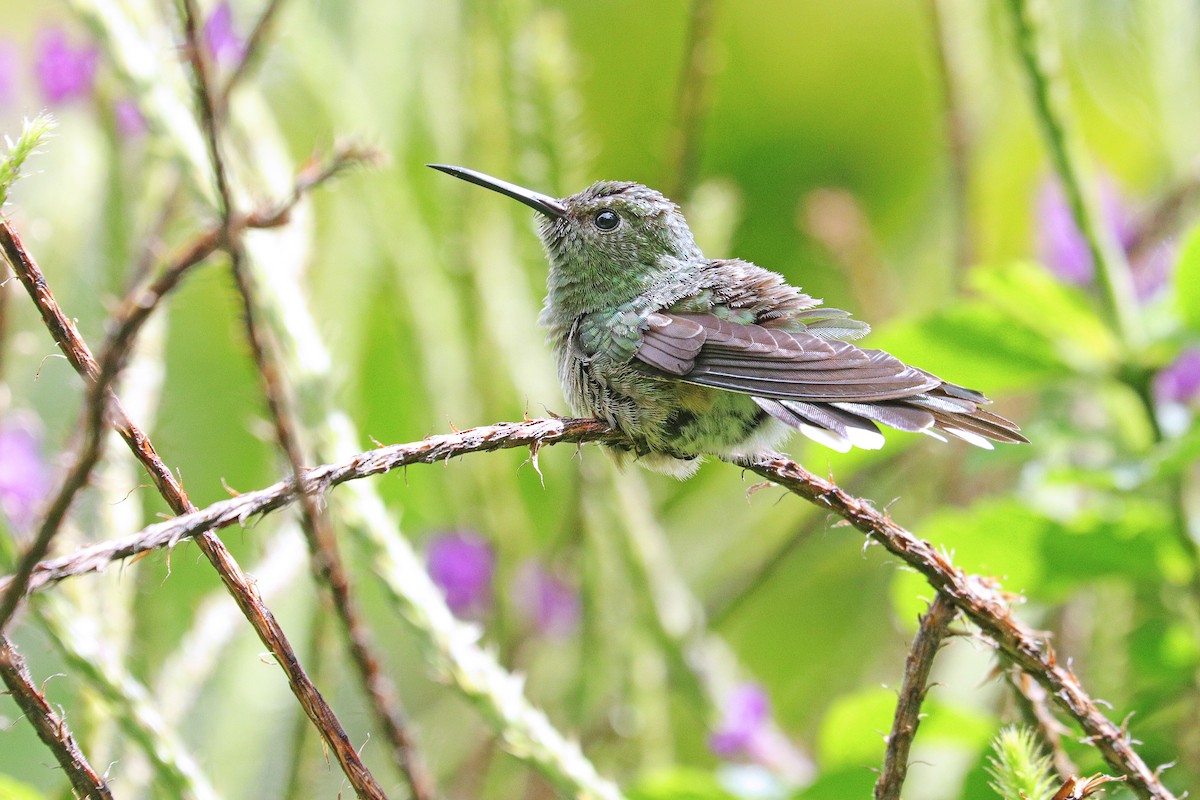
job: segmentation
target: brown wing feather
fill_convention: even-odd
[[[653,314],[635,357],[644,363],[687,382],[766,398],[812,402],[872,402],[909,397],[938,387],[941,381],[906,365],[880,350],[865,351],[842,341],[825,339],[808,333],[794,333],[752,324],[736,324],[709,314]]]

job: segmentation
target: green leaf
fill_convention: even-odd
[[[974,270],[969,277],[973,289],[1013,321],[1037,333],[1047,341],[1064,362],[1081,371],[1101,369],[1114,363],[1120,355],[1118,341],[1096,311],[1095,306],[1081,289],[1062,283],[1041,266],[1030,262],[1016,262],[997,267]]]
[[[890,325],[872,337],[870,343],[953,382],[994,392],[1032,386],[1076,372],[1106,371],[1119,357],[1119,345],[1082,290],[1062,284],[1037,264],[1017,262],[997,267],[975,270],[970,281],[979,298],[957,302],[931,315]]]
[[[1200,645],[1194,631],[1188,627],[1188,623],[1157,618],[1142,623],[1132,631],[1128,639],[1129,666],[1141,680],[1150,685],[1157,684],[1162,687],[1186,681],[1188,675],[1193,674],[1200,657]]]
[[[1150,485],[1178,475],[1192,468],[1200,458],[1200,426],[1194,426],[1187,433],[1177,438],[1169,439],[1159,444],[1141,466],[1144,471],[1136,475],[1138,485]]]
[[[1157,501],[1140,501],[1121,495],[1105,503],[1102,495],[1090,508],[1067,521],[1051,518],[1014,500],[986,501],[966,509],[947,510],[933,515],[918,528],[923,537],[952,553],[955,565],[968,573],[997,578],[1005,591],[1020,593],[1044,603],[1061,600],[1079,587],[1110,577],[1149,587],[1186,578],[1186,566],[1179,563],[1178,546],[1168,532],[1173,521]],[[891,586],[894,610],[902,623],[914,629],[918,615],[923,613],[934,593],[923,577],[914,573],[899,573]]]
[[[1148,586],[1157,586],[1164,580],[1164,563],[1176,546],[1167,532],[1174,523],[1167,511],[1157,502],[1122,498],[1119,510],[1102,508],[1082,514],[1068,524],[1058,524],[1047,519],[1039,549],[1040,562],[1044,565],[1044,581],[1038,595],[1041,600],[1063,599],[1082,584],[1110,577]]]
[[[885,747],[882,737],[891,727],[896,705],[896,696],[893,690],[881,687],[862,690],[838,698],[828,711],[822,723],[817,742],[818,760],[823,770],[834,770],[844,767],[876,766],[881,762]]]
[[[1174,281],[1177,307],[1181,318],[1186,326],[1200,334],[1200,224],[1191,230],[1185,240],[1178,259]]]
[[[1194,669],[1200,661],[1200,644],[1191,625],[1181,621],[1172,621],[1167,624],[1163,632],[1158,650],[1159,661],[1167,668],[1181,670],[1179,671]]]
[[[683,768],[673,768],[654,772],[644,777],[633,787],[627,790],[626,795],[631,800],[735,800],[734,796],[724,789],[713,774],[699,770]]]
[[[972,387],[984,387],[990,393],[1025,388],[1062,377],[1069,373],[1068,367],[1058,355],[1056,347],[1042,335],[1015,320],[1005,311],[981,300],[959,302],[930,316],[890,325],[870,337],[867,346],[884,349],[903,360],[917,365],[949,381]]]

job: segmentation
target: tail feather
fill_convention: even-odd
[[[865,449],[880,449],[885,441],[877,426],[869,420],[826,404],[817,404],[794,401],[777,401],[754,397],[755,402],[772,416],[814,440],[841,452],[845,452],[854,447]]]
[[[855,446],[866,449],[878,449],[884,442],[876,422],[899,430],[925,433],[945,441],[944,433],[981,448],[992,449],[992,442],[1013,443],[1029,443],[1016,424],[979,406],[992,402],[981,393],[952,384],[945,383],[915,396],[889,401],[816,403],[755,397],[755,402],[773,417],[820,443],[842,452]]]
[[[943,430],[950,428],[956,428],[970,432],[998,442],[1009,443],[1027,443],[1027,439],[1014,429],[1011,422],[1005,421],[1008,425],[1000,425],[979,416],[979,411],[972,414],[961,414],[935,413],[935,428]]]
[[[977,409],[973,415],[977,419],[987,422],[1014,433],[1021,429],[1015,423],[1003,417],[983,409]]]

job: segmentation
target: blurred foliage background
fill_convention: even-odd
[[[278,323],[295,333],[290,371],[315,464],[335,451],[320,431],[328,408],[343,409],[367,445],[566,410],[536,319],[546,271],[527,209],[424,168],[426,161],[461,164],[562,196],[598,179],[631,179],[662,189],[682,204],[707,255],[749,259],[874,324],[870,344],[993,397],[1034,443],[990,452],[889,431],[885,450],[841,455],[796,438],[789,452],[954,555],[956,563],[1025,596],[1021,617],[1050,632],[1089,690],[1129,724],[1150,764],[1176,763],[1164,780],[1180,792],[1200,777],[1200,548],[1197,544],[1200,360],[1200,241],[1190,230],[1200,174],[1200,8],[1183,0],[1050,4],[1043,34],[1061,48],[1068,116],[1110,230],[1129,255],[1145,342],[1128,343],[1113,326],[1041,137],[1005,3],[861,0],[840,3],[602,2],[284,2],[231,103],[231,141],[247,206],[275,198],[308,155],[350,135],[380,148],[388,160],[317,191],[268,249],[262,273],[302,289],[279,303],[308,310]],[[504,665],[527,676],[525,693],[635,797],[863,797],[871,792],[915,620],[932,595],[926,583],[819,510],[713,462],[688,482],[614,469],[597,447],[545,449],[538,474],[521,451],[488,454],[372,480],[458,614],[476,622]],[[190,544],[47,591],[13,633],[97,767],[108,770],[118,796],[331,797],[349,790],[209,567]],[[214,220],[170,117],[193,108],[177,62],[180,27],[174,4],[141,0],[76,0],[50,5],[0,1],[0,130],[17,135],[23,118],[48,107],[60,124],[5,208],[93,347],[118,300]],[[217,257],[187,280],[146,334],[119,391],[199,506],[274,482],[288,472],[273,444],[227,266]],[[19,551],[73,444],[83,392],[14,280],[3,286],[0,489],[8,554]],[[427,666],[418,640],[373,576],[377,559],[344,539],[368,619],[444,797],[549,797],[551,785],[511,756],[469,703]],[[989,796],[990,743],[1005,723],[1030,721],[986,645],[965,634],[940,653],[905,795],[913,800]],[[343,654],[341,634],[308,574],[294,516],[283,512],[222,536],[260,583],[310,671],[385,786],[404,794]],[[73,544],[134,532],[166,510],[122,448],[111,455],[73,512]],[[63,779],[13,705],[0,699],[0,798],[66,797]],[[174,787],[125,724],[131,682],[143,683],[206,790]],[[207,42],[222,76],[237,67],[261,3],[208,4]],[[1069,724],[1060,746],[1085,775],[1105,767]],[[82,663],[130,681],[116,699]],[[176,107],[153,92],[177,90]]]

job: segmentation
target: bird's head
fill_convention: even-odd
[[[539,211],[539,233],[551,265],[551,299],[557,288],[571,294],[589,295],[597,307],[638,294],[672,264],[702,257],[679,207],[655,190],[633,182],[600,181],[569,197],[556,198],[462,167],[432,164],[428,166],[517,200]]]

